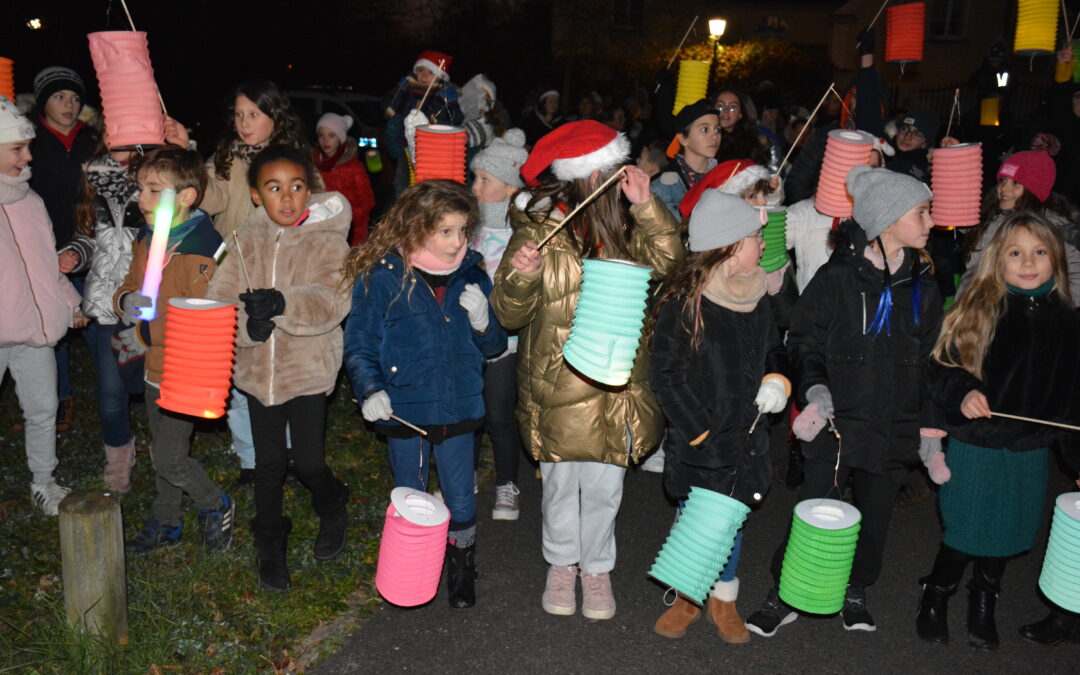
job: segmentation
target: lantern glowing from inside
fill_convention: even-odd
[[[164,117],[151,64],[146,33],[134,31],[108,31],[88,34],[90,50],[100,89],[105,127],[106,144],[112,149],[134,148],[139,146],[164,144]]]
[[[953,227],[969,227],[979,224],[982,195],[982,146],[978,143],[974,143],[934,149],[934,160],[931,168],[933,197],[931,215],[935,225]]]
[[[1025,56],[1031,56],[1050,53],[1055,50],[1055,45],[1058,15],[1060,10],[1060,0],[1018,0],[1017,21],[1014,42],[1014,54]]]
[[[846,218],[851,216],[853,203],[846,186],[846,175],[855,166],[868,164],[875,139],[867,132],[838,129],[829,132],[823,161],[815,198],[815,207],[820,213],[835,217]]]
[[[692,487],[687,500],[648,574],[667,586],[675,589],[694,602],[701,605],[719,576],[731,553],[737,532],[742,526],[750,510],[745,504],[723,494],[698,487]]]
[[[1058,496],[1055,502],[1051,531],[1038,586],[1047,598],[1060,607],[1074,613],[1080,612],[1080,492],[1070,492]]]
[[[196,417],[215,419],[224,415],[231,384],[238,305],[200,298],[171,298],[165,316],[164,363],[158,406],[171,411]]]
[[[390,503],[386,513],[377,564],[376,587],[384,599],[398,606],[411,607],[426,603],[436,595],[444,561],[450,517],[449,511],[442,501],[425,492],[405,487],[399,487],[392,490]]]
[[[13,69],[13,62],[11,59],[0,57],[0,95],[5,97],[14,102],[16,97],[15,93]]]
[[[990,97],[981,99],[980,104],[980,126],[1000,126],[1000,107],[1001,99],[995,95]]]
[[[887,62],[902,63],[923,61],[925,25],[925,2],[914,2],[906,4],[889,7],[887,11],[887,24],[885,58]]]
[[[768,213],[768,219],[763,231],[765,247],[759,264],[768,273],[774,272],[787,264],[790,260],[786,243],[786,210],[781,208],[769,208]]]
[[[641,338],[641,332],[643,327],[651,268],[625,260],[609,259],[588,259],[583,262],[582,284],[576,306],[570,335],[563,347],[563,356],[566,362],[583,375],[598,382],[612,386],[621,386],[629,381]]]
[[[679,68],[675,99],[672,114],[677,115],[686,105],[694,103],[704,98],[707,91],[711,61],[707,60],[681,60]]]
[[[154,212],[154,223],[150,245],[141,293],[152,300],[151,306],[140,308],[140,318],[146,321],[152,321],[157,315],[158,293],[162,277],[165,255],[172,222],[174,216],[176,191],[170,188],[166,188],[160,191],[158,204]]]
[[[784,558],[779,587],[779,597],[786,603],[796,609],[813,614],[833,614],[842,609],[855,552],[862,515],[855,507],[844,502],[830,499],[812,499],[800,502],[795,507],[791,532]]]
[[[466,173],[466,133],[463,128],[444,125],[423,125],[416,128],[415,179],[417,183],[432,179],[448,179],[464,184]]]

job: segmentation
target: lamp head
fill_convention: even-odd
[[[726,29],[726,20],[718,18],[708,20],[708,27],[710,36],[717,39],[723,36]]]

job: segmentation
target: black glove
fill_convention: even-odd
[[[275,327],[274,321],[267,319],[259,319],[249,316],[246,323],[247,332],[251,340],[258,342],[264,342],[269,339]]]
[[[872,29],[866,29],[859,33],[856,39],[856,46],[860,55],[873,54],[875,50],[875,36]]]
[[[239,295],[239,299],[244,303],[246,312],[251,318],[266,320],[282,314],[285,309],[285,299],[281,292],[275,289],[257,289]]]

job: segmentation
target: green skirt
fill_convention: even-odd
[[[1033,549],[1043,514],[1047,480],[1048,452],[1046,448],[1022,452],[985,448],[950,439],[946,459],[952,474],[951,480],[940,487],[939,504],[945,530],[943,544],[970,555],[984,557],[1007,557]]]

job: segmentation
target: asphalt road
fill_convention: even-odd
[[[559,617],[546,614],[539,605],[547,567],[540,552],[540,482],[523,463],[521,520],[491,522],[492,486],[485,486],[477,500],[480,517],[477,558],[480,575],[477,606],[467,610],[450,610],[443,587],[431,604],[409,610],[384,604],[351,635],[340,650],[317,665],[313,672],[323,674],[413,672],[436,673],[712,673],[736,668],[744,672],[839,673],[1080,673],[1080,645],[1065,643],[1051,649],[1029,644],[1017,635],[1018,627],[1047,613],[1036,591],[1043,547],[1009,564],[997,613],[1002,648],[993,653],[977,652],[966,645],[966,599],[963,589],[952,601],[950,621],[954,642],[946,647],[924,643],[914,633],[914,614],[919,592],[916,579],[929,570],[940,536],[935,497],[914,506],[899,508],[894,513],[883,576],[868,592],[868,606],[879,627],[875,633],[845,632],[840,617],[801,617],[768,639],[753,635],[749,645],[726,645],[705,619],[693,624],[685,637],[676,641],[654,635],[652,625],[663,610],[664,589],[646,575],[667,533],[675,513],[662,494],[660,475],[633,470],[627,473],[624,498],[617,526],[618,563],[612,579],[619,610],[611,621],[591,621],[581,616]],[[769,585],[768,559],[787,525],[795,494],[775,485],[762,508],[748,517],[740,573],[742,592],[737,605],[744,618],[758,607]],[[1047,501],[1070,487],[1061,473],[1054,470]]]

